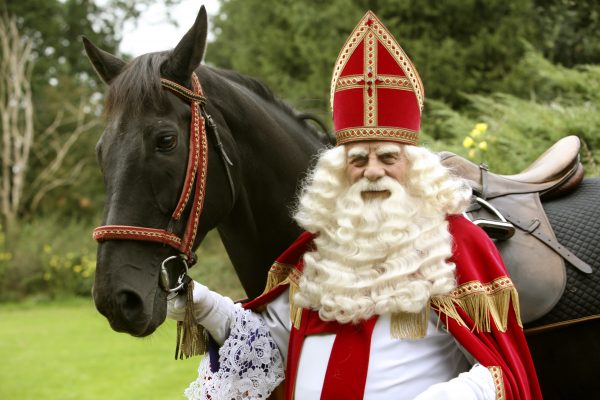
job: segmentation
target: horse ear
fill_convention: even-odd
[[[191,74],[200,64],[203,58],[206,46],[207,29],[208,23],[206,9],[202,5],[193,25],[184,36],[172,52],[161,68],[161,72],[165,78],[170,78],[183,85],[187,84],[190,80]]]
[[[109,53],[96,47],[91,41],[84,36],[81,36],[86,53],[93,66],[97,73],[104,82],[108,84],[119,74],[126,63],[124,61]]]

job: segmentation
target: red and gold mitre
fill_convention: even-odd
[[[338,57],[334,69],[331,87],[331,104],[337,145],[362,140],[389,140],[413,145],[417,144],[424,98],[424,89],[418,73],[413,64],[391,34],[372,11],[368,11],[360,21],[347,40]]]

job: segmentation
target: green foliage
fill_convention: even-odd
[[[33,295],[49,298],[78,295],[89,296],[91,292],[95,262],[96,245],[91,238],[91,225],[74,220],[64,221],[54,216],[46,218],[38,218],[30,222],[20,224],[6,239],[6,248],[11,257],[5,262],[0,283],[0,301],[15,300]]]
[[[247,298],[245,293],[229,259],[216,230],[209,232],[196,253],[198,257],[198,262],[190,271],[190,276],[197,281],[202,283],[210,289],[236,300]]]
[[[126,400],[137,399],[158,400],[183,398],[183,391],[196,377],[200,357],[174,361],[176,329],[175,322],[169,320],[149,338],[141,339],[112,331],[104,317],[98,313],[90,300],[80,299],[43,304],[30,302],[0,306],[0,356],[3,361],[0,365],[0,399],[95,400]]]
[[[597,0],[535,0],[534,23],[537,27],[537,34],[530,40],[541,50],[545,57],[554,62],[570,67],[581,64],[600,63],[600,11],[600,7]]]
[[[91,216],[90,207],[84,206],[93,203],[92,199],[102,197],[102,185],[95,163],[94,146],[101,130],[97,125],[100,113],[100,106],[104,84],[99,81],[83,50],[81,36],[85,35],[106,51],[115,53],[121,40],[122,26],[125,21],[135,20],[143,9],[155,0],[110,0],[99,2],[92,0],[0,0],[0,13],[16,17],[20,35],[31,40],[33,44],[33,70],[31,76],[34,106],[34,143],[27,168],[26,187],[31,189],[26,195],[20,208],[19,217],[26,217],[39,212],[63,213],[67,216],[77,213]],[[82,129],[86,130],[64,154],[58,155],[63,150],[61,146],[70,140],[74,132]],[[61,164],[52,169],[52,176],[45,181],[39,181],[55,158],[62,158]],[[161,0],[167,5],[176,0]],[[41,196],[46,200],[40,204]]]
[[[207,50],[207,60],[215,65],[240,71],[263,79],[280,95],[299,108],[316,110],[323,116],[327,115],[331,74],[336,57],[349,33],[367,9],[373,10],[384,22],[415,63],[424,83],[427,97],[442,101],[455,107],[463,107],[468,103],[461,93],[488,94],[505,90],[505,78],[521,60],[526,48],[524,40],[530,43],[552,62],[569,66],[599,61],[600,32],[597,28],[600,12],[597,1],[546,0],[451,0],[447,1],[369,0],[335,0],[324,2],[313,0],[278,1],[248,0],[222,0],[221,13],[212,20],[216,38]]]
[[[94,278],[97,245],[90,236],[94,225],[86,220],[64,220],[57,216],[35,218],[30,222],[22,223],[7,239],[0,229],[0,301],[14,301],[33,296],[42,299],[54,299],[72,296],[90,296]],[[210,233],[197,251],[199,262],[189,273],[193,278],[203,283],[212,289],[236,299],[246,297],[217,234],[214,230]]]
[[[550,63],[538,53],[530,50],[507,81],[507,88],[514,84],[516,94],[464,95],[469,107],[459,113],[443,103],[430,101],[423,130],[434,141],[433,148],[441,149],[445,148],[468,157],[468,149],[458,146],[478,122],[488,123],[489,134],[496,139],[488,143],[489,147],[481,160],[487,162],[492,170],[507,174],[521,171],[554,142],[567,135],[576,135],[583,141],[582,158],[588,175],[599,175],[600,150],[600,69],[597,65],[569,69]]]

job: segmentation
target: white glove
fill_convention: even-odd
[[[449,381],[432,385],[426,390],[413,399],[415,400],[495,400],[496,396],[495,387],[491,373],[487,368],[479,364],[475,364],[470,371],[461,373],[455,378]]]
[[[193,280],[193,314],[196,321],[206,329],[217,343],[221,346],[229,334],[230,324],[235,306],[232,300],[208,289],[207,287]],[[185,314],[186,300],[186,296],[183,292],[167,302],[167,317],[179,321],[183,320]]]

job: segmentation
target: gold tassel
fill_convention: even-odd
[[[177,322],[177,342],[176,346],[175,359],[179,359],[188,358],[197,355],[202,355],[207,352],[208,342],[208,336],[204,328],[196,322],[193,313],[193,283],[190,279],[186,286],[186,304],[184,320]]]
[[[293,265],[276,262],[275,261],[268,273],[266,285],[263,294],[268,292],[274,288],[279,285],[287,282],[290,272],[294,267]]]
[[[516,289],[512,289],[514,290],[511,290],[511,300],[516,317],[517,322],[520,327],[523,328],[523,325],[521,319],[520,306],[518,293]]]
[[[302,313],[302,308],[297,306],[295,303],[294,297],[298,290],[298,286],[293,283],[294,282],[289,281],[289,295],[290,313],[290,317],[294,327],[298,330],[300,328]]]
[[[489,296],[490,306],[490,313],[497,327],[501,332],[505,332],[507,328],[508,322],[508,311],[510,303],[511,295],[511,290],[504,290]]]
[[[411,313],[401,312],[392,314],[391,321],[391,337],[399,339],[420,339],[426,336],[430,309],[429,302],[420,313]]]
[[[434,308],[438,310],[447,318],[451,318],[455,320],[459,325],[464,326],[466,325],[458,312],[456,308],[457,304],[456,300],[449,296],[434,296],[431,300],[431,304]]]
[[[279,284],[281,280],[280,275],[279,277],[277,273],[269,272],[267,277],[267,281],[263,294],[268,292],[274,288]]]
[[[436,296],[431,299],[432,306],[441,312],[447,317],[454,319],[460,325],[466,325],[460,316],[456,307],[462,308],[465,312],[473,321],[473,330],[490,332],[492,321],[501,332],[505,332],[508,325],[508,315],[511,304],[515,312],[518,323],[522,327],[518,298],[518,294],[515,287],[504,289],[492,294],[487,294],[477,293],[458,298],[451,295],[441,296]]]

